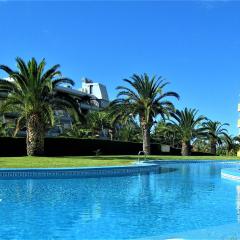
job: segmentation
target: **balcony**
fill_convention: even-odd
[[[238,119],[238,123],[237,124],[238,128],[240,128],[240,119]]]

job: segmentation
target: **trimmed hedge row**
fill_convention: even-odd
[[[64,138],[45,138],[45,155],[50,156],[61,156],[94,155],[98,152],[104,155],[135,155],[142,150],[142,144],[140,143],[126,142],[105,140],[95,139],[86,139]],[[26,155],[26,143],[25,138],[20,138],[0,137],[0,156],[22,156]],[[152,154],[157,155],[180,155],[182,150],[171,148],[169,153],[161,152],[161,144],[151,144],[151,148]],[[208,155],[205,153],[194,153],[194,155]]]

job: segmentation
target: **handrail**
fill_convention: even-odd
[[[144,158],[145,156],[144,160],[146,161],[146,155],[147,155],[145,151],[139,151],[138,154],[138,163],[140,163],[140,156],[143,152]]]

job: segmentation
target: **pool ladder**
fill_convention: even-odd
[[[144,156],[144,161],[146,161],[146,155],[147,155],[145,151],[139,151],[138,154],[138,163],[140,163],[140,155],[143,154]]]

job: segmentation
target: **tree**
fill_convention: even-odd
[[[92,133],[92,137],[101,136],[101,135],[105,135],[105,136],[109,134],[109,130],[112,128],[111,124],[111,120],[108,112],[105,109],[101,111],[93,111],[88,113],[87,118],[86,127],[90,129]]]
[[[42,155],[44,152],[44,139],[47,126],[53,126],[54,122],[54,109],[64,109],[66,110],[70,108],[75,109],[80,118],[81,114],[77,101],[72,97],[69,94],[57,91],[57,87],[62,84],[74,85],[74,82],[70,79],[62,77],[61,72],[57,69],[61,66],[57,64],[45,71],[46,63],[44,59],[39,63],[33,58],[26,63],[20,58],[16,58],[17,66],[17,70],[15,71],[4,65],[0,65],[0,68],[8,74],[10,80],[0,79],[0,92],[4,93],[7,95],[1,109],[4,113],[10,108],[14,108],[18,114],[17,127],[23,123],[26,125],[27,138],[26,136],[27,150],[27,155]]]
[[[198,112],[196,109],[190,109],[186,108],[183,110],[178,110],[170,115],[173,117],[173,120],[170,120],[169,126],[171,126],[175,131],[181,139],[182,147],[181,154],[184,156],[191,155],[191,141],[192,141],[198,137],[205,136],[206,134],[206,129],[200,125],[203,123],[201,122],[207,119],[203,116],[197,116]]]
[[[60,135],[63,136],[75,138],[89,138],[91,135],[91,130],[83,127],[82,123],[78,122],[73,124],[72,124],[71,128],[65,129],[64,130],[62,134]]]
[[[220,122],[216,121],[214,121],[208,120],[208,121],[203,123],[204,128],[206,128],[207,132],[207,136],[210,143],[210,150],[211,154],[216,155],[217,148],[217,144],[222,144],[222,138],[224,137],[228,138],[228,132],[226,128],[223,127],[230,125],[226,123],[222,124]]]
[[[178,135],[174,130],[166,121],[162,120],[158,122],[157,122],[156,126],[152,135],[152,137],[155,141],[160,143],[169,145],[173,147],[176,147],[181,145],[181,142]]]
[[[224,145],[222,149],[223,150],[225,150],[225,154],[228,155],[236,155],[239,148],[239,144],[240,140],[238,136],[234,137],[230,135],[226,134],[221,137],[221,143],[224,143],[221,145]]]
[[[162,77],[158,77],[154,76],[150,78],[146,73],[142,75],[134,75],[128,79],[124,79],[124,82],[130,85],[130,87],[118,86],[117,89],[119,92],[116,99],[109,105],[113,108],[113,113],[117,116],[126,118],[131,117],[138,118],[141,126],[143,139],[143,150],[146,154],[150,154],[150,131],[156,117],[159,115],[163,118],[169,116],[170,112],[174,111],[174,106],[172,102],[165,99],[169,97],[173,97],[179,99],[179,95],[175,92],[163,92],[164,88],[168,83],[163,80]]]
[[[140,127],[133,118],[129,117],[126,121],[119,121],[117,126],[116,129],[117,135],[119,140],[124,141],[128,141],[137,142],[141,141],[142,136],[141,135],[141,129]]]
[[[192,146],[192,150],[196,152],[209,153],[209,145],[207,139],[203,138],[198,138],[193,142]]]

